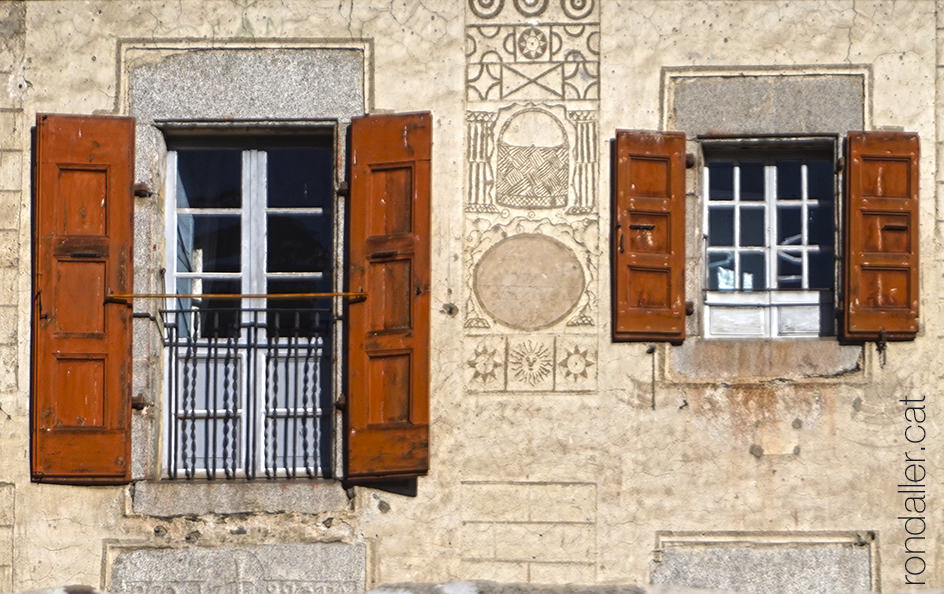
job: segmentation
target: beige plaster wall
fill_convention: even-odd
[[[368,543],[368,584],[465,578],[560,583],[645,583],[659,531],[743,531],[773,534],[875,532],[876,567],[885,592],[903,588],[902,500],[895,490],[904,468],[903,397],[935,397],[941,383],[940,253],[937,144],[943,113],[936,107],[940,8],[933,2],[714,2],[662,0],[597,2],[589,21],[599,23],[599,95],[584,101],[542,99],[471,101],[466,90],[466,26],[483,23],[466,2],[186,1],[72,2],[0,2],[0,6],[0,148],[0,477],[0,590],[23,590],[69,583],[102,584],[104,542],[181,546],[342,540]],[[187,42],[199,46],[351,39],[371,42],[369,106],[377,110],[429,110],[434,114],[431,426],[431,469],[412,498],[359,488],[351,505],[312,514],[290,513],[154,518],[131,514],[129,488],[48,486],[29,483],[28,456],[30,271],[29,128],[36,112],[124,113],[126,66],[120,62],[119,44],[130,40]],[[898,126],[921,134],[922,333],[914,342],[891,344],[882,365],[872,344],[862,350],[857,369],[834,377],[737,377],[718,382],[674,373],[675,347],[611,343],[609,323],[609,144],[615,128],[661,128],[664,120],[663,68],[784,71],[847,68],[867,71],[866,121],[870,127]],[[494,111],[530,101],[549,110],[592,111],[596,119],[597,179],[594,208],[575,216],[561,214],[543,226],[523,215],[519,232],[545,233],[580,246],[590,276],[589,325],[523,331],[495,325],[488,331],[467,328],[472,268],[480,257],[483,217],[468,211],[467,111]],[[593,353],[592,373],[577,388],[482,390],[468,365],[478,346],[530,340]],[[942,558],[944,532],[939,495],[930,488],[927,560]],[[941,476],[940,414],[932,399],[926,424],[929,475]],[[931,564],[927,584],[944,584],[944,566]],[[504,8],[508,23],[541,22],[515,14],[510,0]],[[721,355],[716,365],[736,365],[736,358]]]

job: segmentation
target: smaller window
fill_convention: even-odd
[[[835,138],[796,140],[748,140],[707,142],[703,148],[705,158],[703,196],[706,252],[705,337],[812,337],[834,334],[834,310],[836,219]]]

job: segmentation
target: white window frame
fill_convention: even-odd
[[[835,331],[833,316],[837,282],[836,265],[840,248],[839,235],[840,206],[835,161],[838,151],[838,135],[813,137],[712,139],[702,142],[702,184],[703,272],[700,277],[704,284],[703,331],[705,338],[718,339],[799,339],[833,335]],[[808,208],[818,203],[808,196],[807,164],[802,165],[801,199],[777,200],[777,168],[773,162],[787,154],[792,158],[801,158],[805,152],[823,157],[829,152],[834,163],[833,186],[833,243],[834,261],[832,290],[810,289],[809,254],[818,250],[818,246],[808,246]],[[710,175],[708,164],[712,162],[730,162],[734,164],[733,197],[723,206],[733,209],[733,247],[710,246],[709,210],[712,204],[719,205],[719,201],[709,201]],[[764,254],[766,290],[741,290],[740,258],[735,257],[735,288],[731,290],[709,290],[710,254],[723,252]],[[801,245],[777,245],[778,213],[777,204],[797,204],[801,210]],[[764,200],[740,202],[740,174],[738,161],[764,163]],[[801,289],[776,289],[778,251],[784,249],[802,253]],[[740,246],[740,211],[742,206],[761,209],[765,211],[764,246]]]
[[[237,208],[177,208],[178,172],[177,149],[167,150],[165,161],[165,257],[164,290],[168,295],[177,293],[177,278],[208,278],[239,281],[242,294],[265,294],[268,280],[315,280],[325,278],[322,272],[287,272],[271,273],[266,270],[267,242],[267,214],[324,214],[321,207],[268,207],[267,202],[268,148],[248,148],[253,142],[246,142],[246,149],[227,143],[226,148],[240,152],[242,205]],[[231,273],[177,272],[177,215],[196,213],[208,214],[240,214],[240,271]],[[256,437],[255,460],[255,478],[265,478],[266,458],[264,432],[265,415],[263,401],[265,356],[255,360],[256,389],[252,390],[243,382],[238,387],[240,394],[255,393],[258,401],[252,406],[246,399],[234,412],[240,417],[237,477],[245,478],[249,423],[253,424]],[[338,167],[343,149],[339,141],[339,125],[334,121],[301,127],[285,128],[199,127],[195,132],[227,135],[241,132],[273,139],[285,134],[325,134],[330,131],[334,165],[332,187],[337,188],[341,172]],[[341,389],[343,326],[340,314],[341,298],[332,299],[331,343],[322,345],[330,362],[330,385],[334,393]],[[329,244],[333,251],[332,291],[343,285],[343,235],[344,205],[340,200],[333,203],[332,234]],[[341,419],[339,410],[324,411],[314,407],[312,414],[334,415],[332,431],[333,436],[325,466],[317,465],[315,478],[343,476],[341,466]],[[172,454],[171,426],[164,411],[160,465],[162,476],[168,477],[166,465]],[[267,307],[264,298],[242,298],[241,307],[245,309]],[[172,406],[169,400],[170,387],[165,376],[163,400],[168,409]],[[191,478],[208,478],[206,467],[196,467]],[[177,298],[167,298],[164,303],[167,309],[179,308]],[[167,348],[162,351],[164,370],[168,369],[169,353]],[[255,344],[266,341],[265,329],[260,329]],[[299,477],[305,477],[305,467],[295,467],[292,472]],[[247,364],[245,354],[240,352],[238,366],[244,369]],[[206,359],[210,353],[197,349],[195,359]],[[197,409],[196,417],[209,416],[208,411]],[[283,478],[284,467],[279,466],[275,478]],[[314,439],[314,448],[320,448],[321,435]],[[241,321],[247,323],[251,314],[244,312]],[[173,411],[175,420],[183,413]],[[276,141],[271,148],[283,148]],[[217,476],[223,479],[223,472],[218,469]],[[329,394],[329,401],[333,403],[335,395]],[[170,126],[171,130],[178,132],[178,126]],[[275,415],[286,410],[274,409]],[[254,419],[246,418],[254,412]]]

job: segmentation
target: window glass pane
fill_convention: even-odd
[[[766,242],[765,209],[754,207],[741,207],[740,212],[740,246],[764,246]]]
[[[733,200],[733,164],[729,163],[712,163],[708,165],[709,175],[709,200]]]
[[[801,162],[797,160],[785,160],[777,162],[777,197],[780,199],[797,199],[802,198],[802,193]]]
[[[798,289],[802,288],[802,255],[798,252],[778,251],[778,257],[777,261],[778,265],[777,279],[778,287],[789,289]]]
[[[762,163],[740,163],[740,199],[746,201],[759,201],[764,200],[764,168]]]
[[[177,337],[183,339],[190,337],[239,337],[239,299],[200,298],[180,297],[175,300],[176,311],[173,315],[177,325],[176,332]],[[240,294],[241,282],[237,279],[204,279],[178,278],[176,282],[177,293],[182,295],[195,294]]]
[[[333,152],[327,147],[309,148],[271,149],[267,151],[267,173],[268,177],[267,202],[268,207],[288,208],[311,207],[330,208],[333,203]]]
[[[181,214],[177,216],[177,272],[238,272],[240,268],[240,250],[241,246],[240,217],[237,213],[233,215]]]
[[[777,240],[778,245],[802,245],[802,220],[801,216],[802,212],[800,205],[778,205]]]
[[[709,211],[708,233],[710,246],[734,246],[734,233],[733,208],[723,208],[711,207]]]
[[[811,205],[808,210],[808,244],[830,247],[834,244],[834,214],[832,200],[822,202],[817,205]]]
[[[810,274],[809,287],[813,289],[832,289],[834,284],[834,256],[831,249],[826,249],[821,251],[808,253]]]
[[[266,259],[268,272],[321,272],[327,274],[332,268],[332,237],[329,217],[323,215],[271,214],[267,215],[267,250]]]
[[[765,257],[763,253],[740,253],[740,278],[739,288],[746,291],[766,289],[766,268]]]
[[[269,336],[296,336],[312,337],[321,336],[326,342],[330,327],[331,297],[300,297],[299,298],[269,299],[267,305],[267,325]],[[314,293],[330,291],[330,279],[268,279],[267,284],[267,293]]]
[[[176,200],[178,208],[239,208],[241,204],[241,152],[237,150],[218,149],[208,150],[185,149],[177,151],[178,183]]]
[[[708,280],[709,290],[732,290],[735,288],[734,277],[734,252],[712,252],[708,254]]]
[[[808,197],[809,199],[833,202],[835,193],[834,188],[833,165],[831,161],[821,160],[807,162]]]

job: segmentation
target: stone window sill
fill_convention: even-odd
[[[135,482],[131,490],[131,509],[135,515],[166,517],[187,515],[292,512],[314,514],[326,512],[339,512],[349,509],[350,502],[340,482],[333,480],[278,481],[157,481],[148,480]]]
[[[686,381],[701,381],[706,380],[748,382],[779,378],[800,380],[855,375],[863,373],[863,347],[858,345],[840,345],[835,338],[788,340],[757,339],[729,340],[713,340],[691,337],[680,346],[668,349],[667,379]]]

